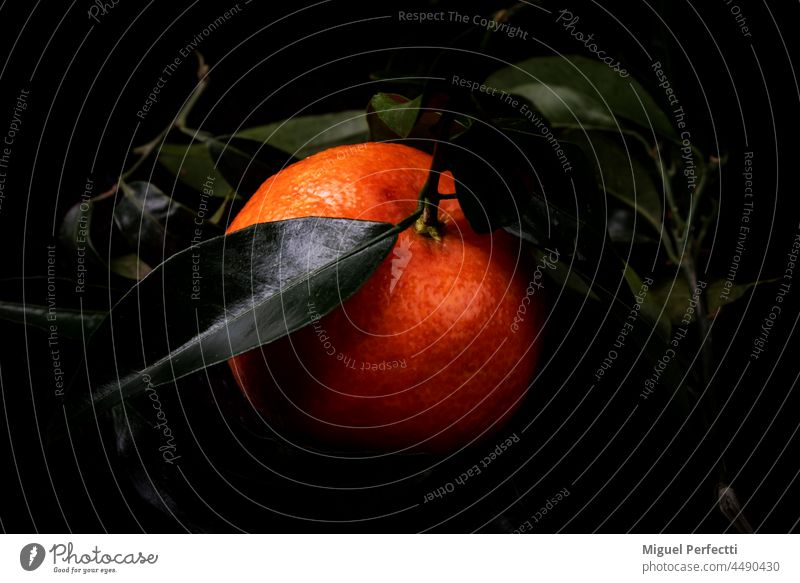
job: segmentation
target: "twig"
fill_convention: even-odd
[[[120,176],[120,180],[125,180],[133,174],[149,156],[163,141],[166,136],[173,128],[202,141],[206,138],[205,134],[187,127],[187,117],[205,90],[208,84],[208,67],[201,53],[195,52],[199,62],[197,73],[198,82],[189,98],[172,122],[150,141],[134,148],[133,153],[139,156],[130,168]]]

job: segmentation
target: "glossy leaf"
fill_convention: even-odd
[[[108,244],[113,206],[113,190],[106,193],[78,203],[69,209],[61,223],[58,236],[60,244],[70,251],[70,255],[75,261],[80,256],[88,263],[98,267],[107,268],[106,260],[100,254],[97,249],[103,249]]]
[[[154,386],[172,381],[279,338],[309,324],[316,315],[325,315],[355,293],[389,252],[397,238],[390,224],[341,219],[312,217],[260,224],[201,243],[166,260],[121,299],[93,338],[87,354],[95,403],[77,404],[85,414],[146,390],[149,382]]]
[[[94,201],[90,200],[83,203],[79,203],[73,206],[67,213],[63,219],[59,233],[59,240],[69,248],[74,249],[81,247],[85,248],[88,257],[93,261],[102,265],[103,262],[92,241],[91,232],[92,217],[94,209]]]
[[[226,197],[232,191],[232,187],[215,167],[214,162],[205,144],[194,144],[190,145],[176,144],[163,144],[158,152],[158,161],[184,183],[201,193],[207,193],[220,198]]]
[[[674,140],[676,133],[667,115],[641,85],[630,76],[624,78],[603,63],[580,56],[563,57],[536,57],[501,69],[490,76],[485,83],[489,86],[517,94],[522,87],[535,83],[546,85],[556,93],[562,91],[564,101],[589,105],[592,101],[602,104],[606,114],[620,117],[661,135]],[[538,109],[561,112],[563,108],[555,107],[551,97],[541,90],[527,95]],[[576,102],[576,95],[584,96],[580,102]],[[559,113],[560,118],[564,119],[563,113]]]
[[[244,129],[236,133],[236,137],[252,140],[274,147],[296,158],[301,159],[328,148],[336,145],[355,144],[367,141],[370,137],[366,114],[360,110],[347,110],[341,112],[319,115],[296,117],[266,125]]]
[[[150,265],[155,265],[193,243],[198,242],[219,234],[220,230],[217,226],[205,221],[186,207],[175,201],[154,185],[143,181],[137,181],[129,184],[123,183],[121,187],[122,194],[114,210],[114,222],[132,250]]]

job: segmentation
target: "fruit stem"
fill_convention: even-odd
[[[438,207],[435,201],[425,200],[422,213],[416,221],[414,227],[416,233],[422,235],[427,236],[437,241],[441,241],[441,235],[442,225],[438,218]]]
[[[443,163],[440,145],[440,140],[435,140],[431,166],[425,183],[419,193],[419,202],[417,210],[419,217],[414,224],[415,233],[440,241],[442,237],[443,225],[438,218],[439,203],[442,198],[438,191],[439,179],[443,170]],[[445,120],[446,111],[439,123],[446,130],[449,125],[449,118]]]
[[[443,199],[452,199],[453,195],[440,195],[438,191],[439,178],[443,170],[444,164],[440,147],[441,136],[450,130],[451,118],[450,113],[445,111],[437,124],[436,132],[437,138],[434,144],[431,167],[425,182],[419,192],[417,208],[414,212],[388,230],[354,250],[352,253],[356,253],[385,238],[402,232],[413,225],[416,232],[440,241],[442,225],[438,218],[438,202]]]

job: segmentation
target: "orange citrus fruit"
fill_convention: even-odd
[[[538,296],[529,296],[530,274],[521,241],[506,232],[473,233],[456,200],[441,200],[439,218],[443,225],[439,241],[409,229],[401,233],[393,249],[359,291],[326,316],[281,339],[231,359],[229,363],[244,394],[274,428],[285,435],[331,450],[450,452],[495,432],[519,405],[533,376],[539,350],[543,308]],[[229,233],[256,223],[312,216],[346,218],[397,223],[412,214],[431,165],[431,155],[407,146],[385,142],[330,148],[287,167],[264,182],[227,229]],[[439,177],[439,194],[454,194],[454,179],[448,171]]]

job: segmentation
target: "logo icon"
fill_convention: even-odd
[[[392,293],[399,280],[410,261],[412,256],[410,238],[405,238],[400,241],[399,245],[396,246],[393,251],[394,256],[391,263],[391,269],[390,294]]]
[[[44,560],[46,553],[44,547],[37,543],[30,543],[23,547],[20,553],[20,563],[23,569],[27,571],[32,571],[40,567]]]

